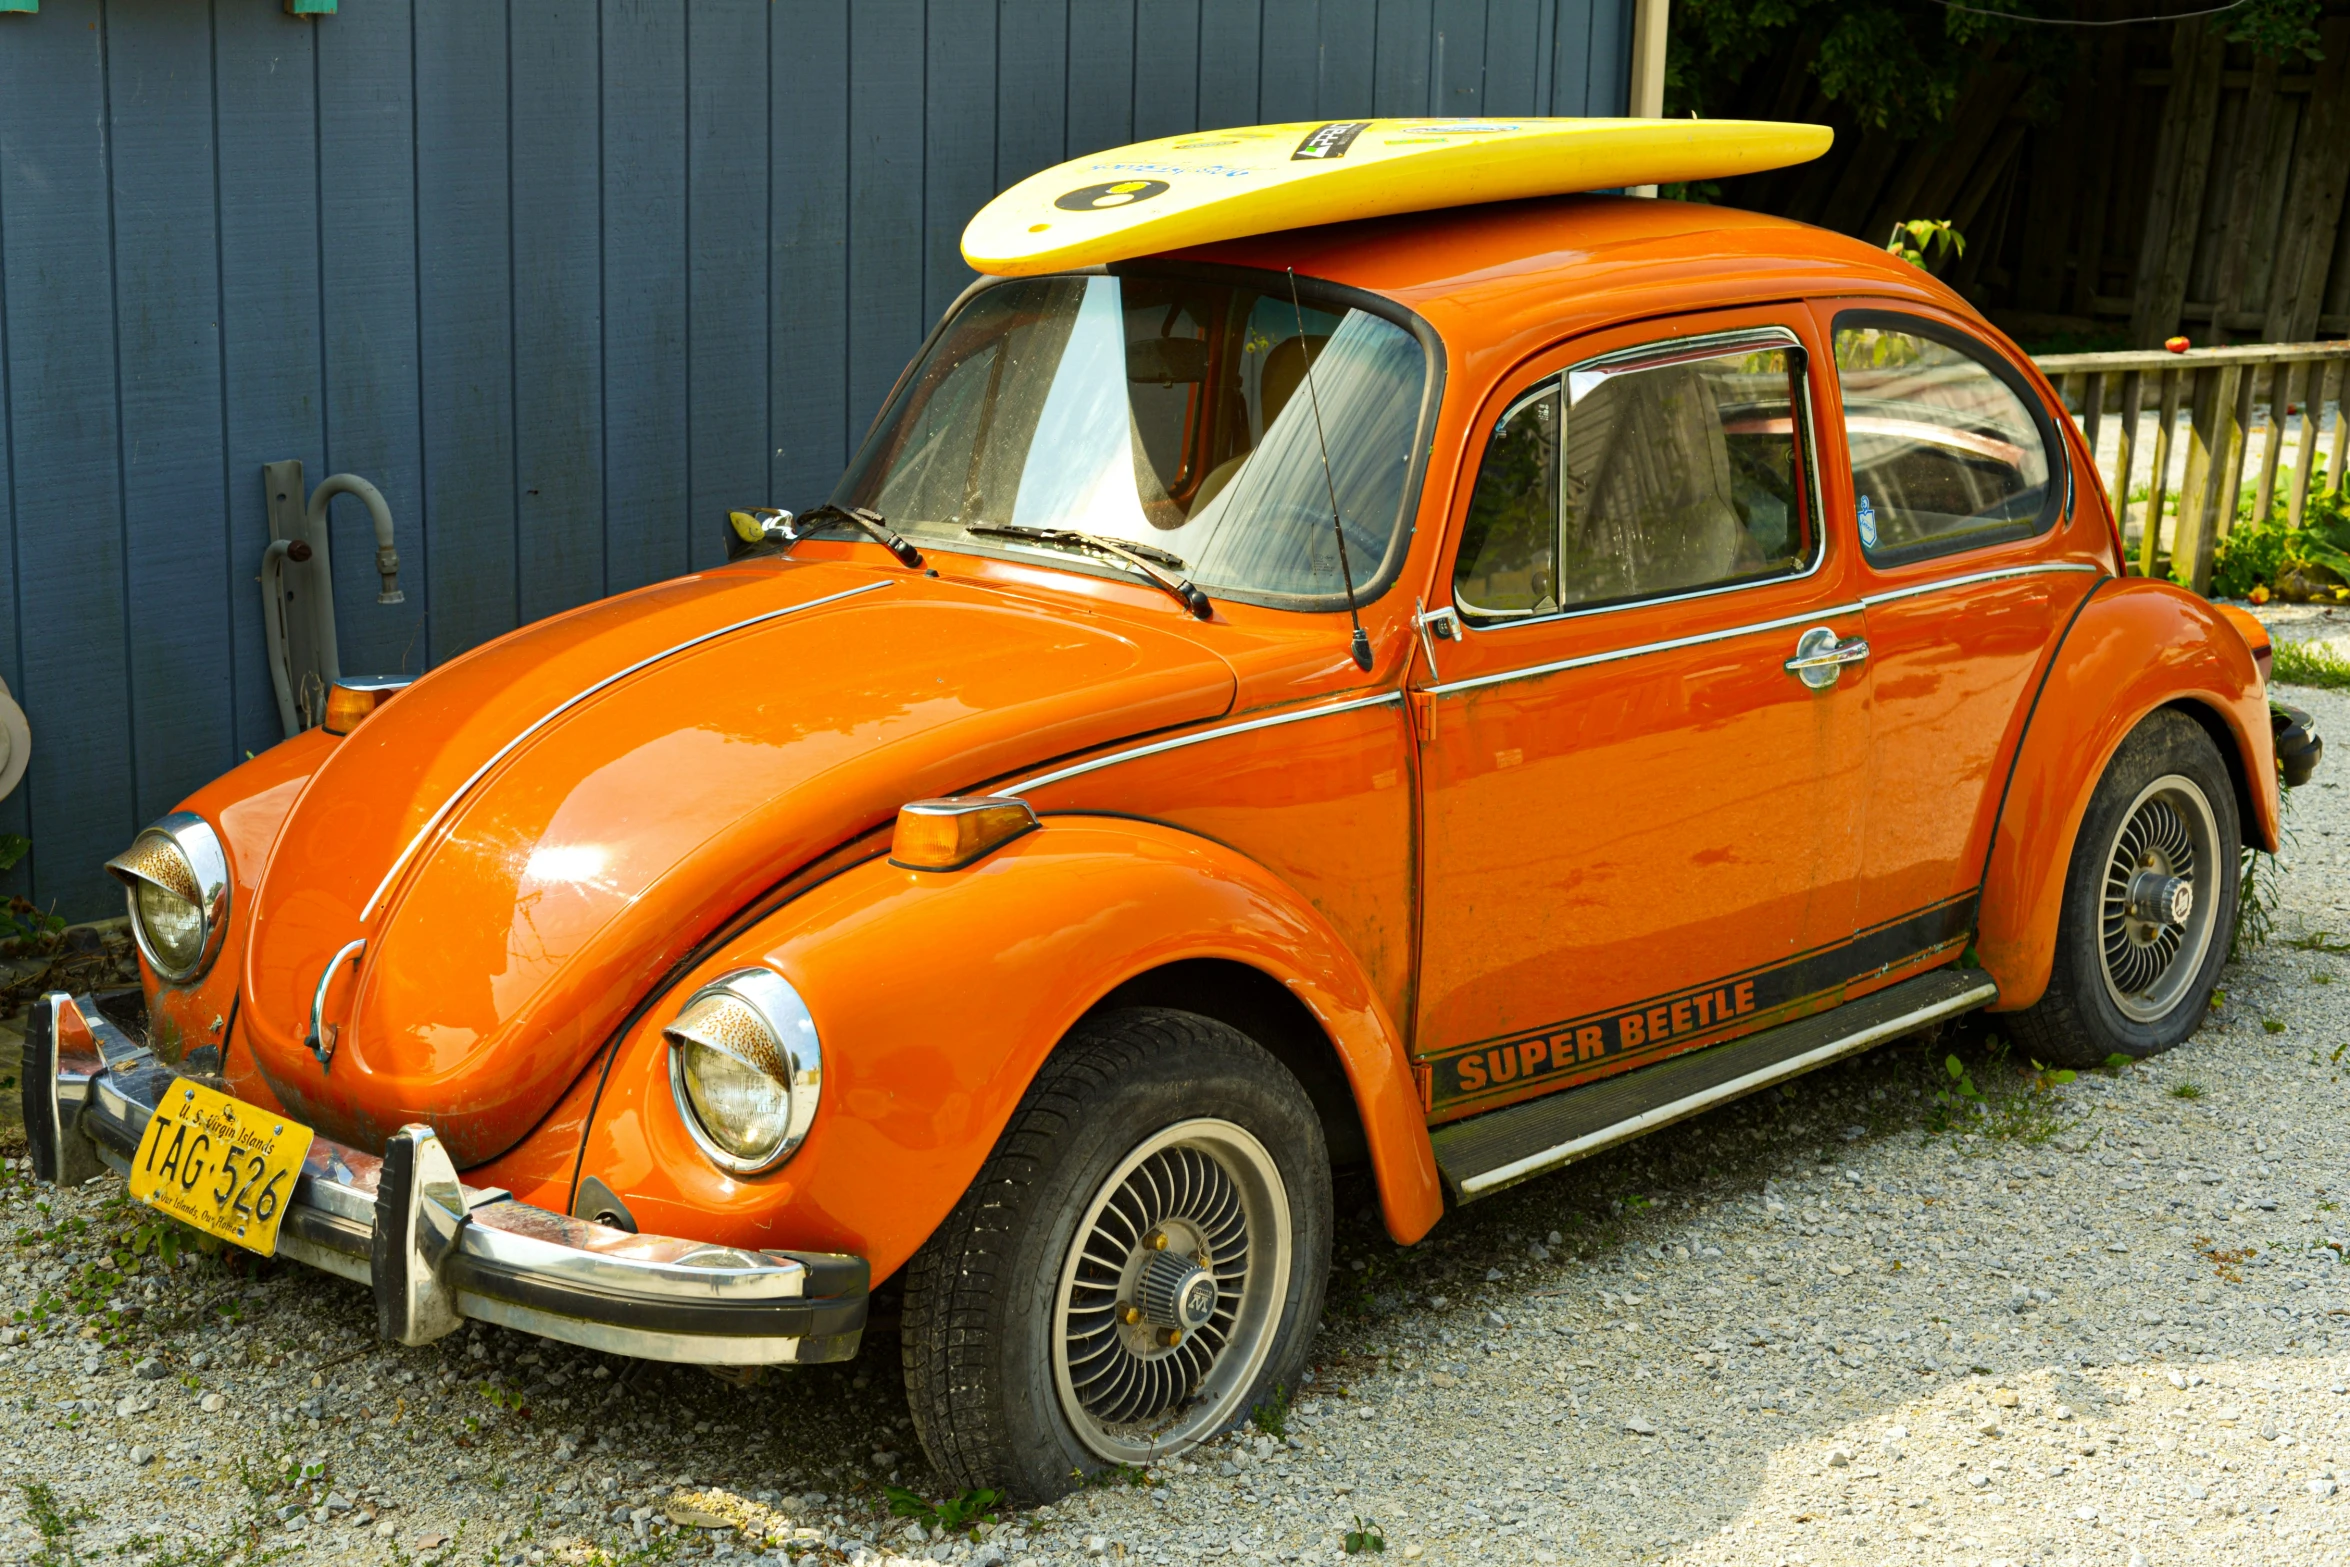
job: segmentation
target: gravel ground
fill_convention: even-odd
[[[527,1564],[676,1557],[867,1562],[908,1555],[963,1564],[1340,1560],[1350,1531],[1375,1533],[1390,1560],[1739,1563],[2301,1563],[2350,1559],[2349,1092],[2350,754],[2293,799],[2269,942],[2227,972],[2224,1003],[2190,1044],[2149,1065],[2048,1084],[1999,1050],[1995,1020],[1889,1047],[1476,1206],[1408,1252],[1385,1241],[1361,1185],[1345,1186],[1334,1295],[1309,1382],[1240,1436],[1160,1468],[933,1542],[880,1505],[891,1482],[941,1500],[908,1429],[892,1332],[871,1332],[863,1360],[732,1387],[696,1370],[619,1361],[480,1328],[416,1351],[377,1345],[361,1291],[287,1264],[230,1270],[215,1258],[115,1261],[140,1222],[111,1176],[69,1194],[32,1189],[12,1166],[0,1197],[0,1384],[0,1559],[63,1564],[71,1553],[191,1567],[262,1560]],[[2297,692],[2330,734],[2350,738],[2350,696]],[[1955,1053],[1979,1108],[1945,1073]],[[2316,615],[2286,634],[2331,634]]]

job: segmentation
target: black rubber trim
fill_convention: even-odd
[[[56,1065],[52,1006],[44,997],[36,999],[30,1011],[22,1059],[21,1110],[34,1174],[39,1180],[53,1184],[59,1179],[59,1151],[57,1145],[57,1115],[54,1101]]]
[[[709,1337],[776,1337],[823,1338],[861,1334],[868,1312],[869,1265],[863,1259],[785,1254],[807,1263],[824,1262],[821,1268],[812,1267],[809,1284],[855,1285],[853,1290],[748,1305],[680,1300],[651,1301],[551,1280],[546,1275],[478,1260],[459,1250],[444,1263],[443,1279],[452,1289],[561,1316],[627,1329]]]
[[[281,1233],[289,1232],[308,1243],[345,1256],[364,1265],[370,1263],[372,1236],[370,1227],[314,1207],[296,1206],[289,1209],[281,1227]]]

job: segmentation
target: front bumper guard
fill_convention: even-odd
[[[597,1350],[656,1360],[729,1366],[840,1361],[855,1356],[865,1323],[870,1279],[866,1260],[848,1255],[755,1250],[628,1232],[518,1202],[502,1190],[467,1187],[432,1129],[412,1124],[394,1135],[381,1157],[316,1137],[280,1228],[278,1254],[371,1288],[382,1336],[410,1345],[431,1342],[473,1319]],[[36,1176],[73,1185],[111,1168],[126,1175],[150,1117],[177,1074],[100,1012],[91,998],[51,993],[32,1009],[23,1072],[25,1123]]]

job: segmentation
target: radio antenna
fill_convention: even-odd
[[[1307,339],[1294,269],[1287,269],[1299,345],[1305,360],[1304,378],[1315,424],[1320,455],[1352,629],[1350,653],[1358,668],[1366,673],[1372,668],[1373,653],[1360,621],[1346,538],[1342,528],[1323,423],[1311,368],[1314,356]]]

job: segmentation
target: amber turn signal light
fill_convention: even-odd
[[[896,820],[890,862],[903,868],[942,871],[964,867],[1039,825],[1034,812],[1026,801],[1010,797],[974,796],[920,800],[903,805]]]
[[[399,690],[410,682],[411,677],[401,676],[340,677],[329,691],[323,727],[329,734],[344,735],[348,733]]]

